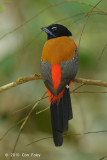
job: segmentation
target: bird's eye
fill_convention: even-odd
[[[57,27],[53,27],[51,28],[53,31],[57,30]]]

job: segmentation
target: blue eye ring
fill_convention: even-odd
[[[53,27],[50,29],[54,30],[57,30],[57,27]]]

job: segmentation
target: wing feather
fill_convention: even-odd
[[[42,78],[47,88],[48,90],[49,88],[49,90],[52,94],[56,96],[56,93],[53,87],[53,83],[51,73],[51,65],[46,61],[47,62],[43,62],[41,59],[41,68],[40,66]]]
[[[72,81],[75,77],[77,73],[78,68],[79,56],[78,51],[76,46],[75,51],[75,53],[73,58],[72,59],[67,61],[61,62],[60,66],[61,70],[61,81],[58,87],[56,92],[57,92],[58,95],[62,90],[70,81],[71,79]]]

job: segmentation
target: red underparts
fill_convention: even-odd
[[[51,65],[51,74],[53,83],[53,87],[55,91],[56,91],[61,81],[61,71],[60,64],[53,64],[55,65]],[[49,100],[51,103],[55,103],[56,101],[59,102],[63,94],[64,90],[64,89],[56,96],[52,95],[52,93],[47,89],[49,96]]]

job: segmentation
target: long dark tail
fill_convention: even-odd
[[[72,119],[73,117],[71,103],[69,88],[65,88],[65,90],[63,94],[62,98],[61,98],[59,103],[57,102],[53,104],[52,103],[50,107],[51,115],[52,130],[53,132],[53,139],[56,147],[57,146],[61,146],[63,143],[63,136],[62,134],[63,132],[68,130],[68,120]]]

